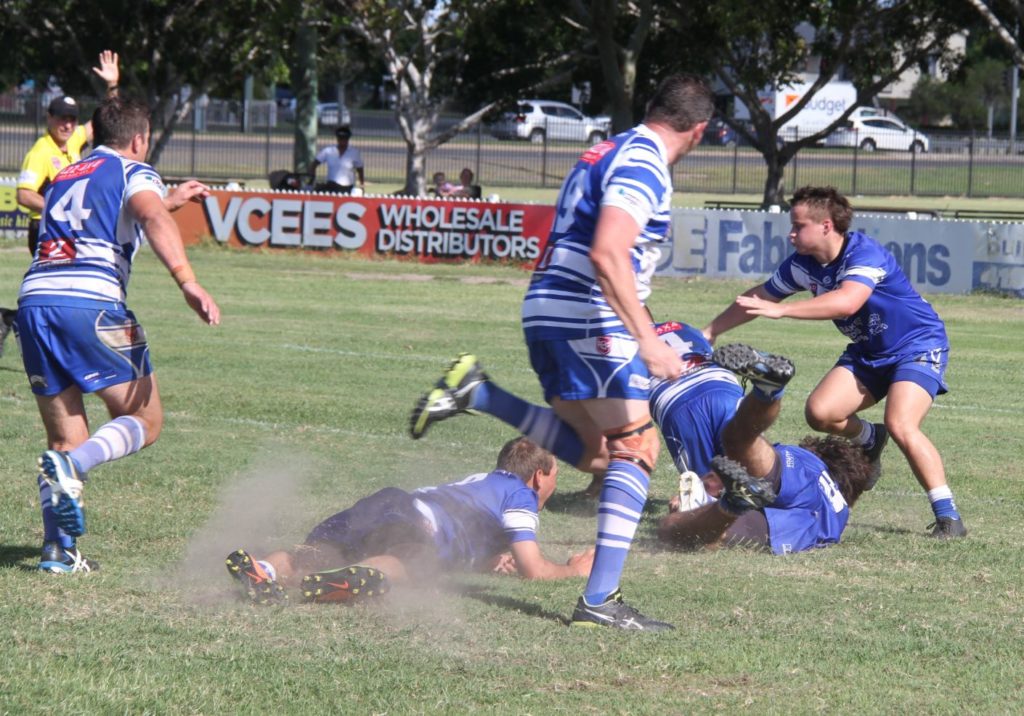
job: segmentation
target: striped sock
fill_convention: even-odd
[[[951,489],[946,484],[928,491],[928,495],[935,517],[950,517],[954,519],[961,519],[956,507]]]
[[[613,460],[609,465],[603,484],[599,502],[596,550],[593,565],[584,594],[585,601],[592,605],[602,604],[618,588],[621,574],[647,498],[649,486],[649,476],[639,466],[627,461]]]
[[[473,393],[470,408],[489,414],[517,429],[520,433],[550,452],[567,464],[578,467],[583,455],[584,446],[578,435],[571,426],[560,419],[552,409],[534,405],[514,395],[488,381],[481,384]]]
[[[141,450],[145,443],[145,428],[141,421],[132,416],[121,416],[103,425],[84,443],[70,452],[69,456],[74,462],[80,474],[88,473],[95,466],[130,455]]]

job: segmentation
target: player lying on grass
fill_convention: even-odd
[[[502,448],[493,472],[474,474],[458,482],[406,492],[396,488],[385,488],[321,522],[311,532],[303,545],[291,551],[277,551],[257,561],[241,548],[227,556],[228,572],[239,582],[249,600],[262,605],[287,602],[286,588],[298,584],[306,602],[350,602],[384,594],[393,583],[426,580],[440,572],[493,570],[502,554],[510,549],[519,574],[528,579],[555,579],[588,575],[593,562],[593,549],[571,556],[565,565],[549,562],[542,554],[536,540],[538,513],[556,488],[558,465],[553,456],[526,438],[515,438]]]
[[[666,439],[677,462],[699,468],[704,479],[669,505],[673,511],[659,522],[658,533],[661,540],[684,548],[743,545],[764,547],[779,555],[838,543],[847,523],[850,507],[864,490],[871,473],[871,464],[861,448],[840,437],[807,438],[799,445],[771,444],[761,435],[777,420],[784,388],[795,372],[791,361],[737,343],[717,349],[709,360],[705,353],[683,354],[684,363],[693,367],[680,378],[655,388],[653,414],[666,431]],[[723,368],[753,382],[753,388],[736,406],[734,382],[715,376]],[[749,491],[736,496],[721,487],[746,481]],[[680,450],[680,443],[668,436],[681,432],[697,438],[687,440],[690,450]],[[667,332],[679,338],[696,329],[678,324],[662,324],[679,328]],[[725,455],[707,460],[706,455],[719,440]],[[695,340],[693,346],[709,348],[704,340]],[[677,421],[672,416],[683,409],[687,412]]]

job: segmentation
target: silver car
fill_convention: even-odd
[[[588,117],[570,105],[560,102],[544,100],[524,100],[518,102],[514,111],[504,112],[497,121],[491,124],[489,128],[492,135],[500,139],[522,139],[537,143],[541,143],[547,140],[560,140],[593,143],[601,142],[609,136],[611,121],[609,117]]]

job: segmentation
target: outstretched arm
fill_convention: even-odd
[[[763,300],[755,296],[740,296],[734,304],[740,306],[751,318],[759,316],[775,319],[786,317],[805,320],[840,319],[846,318],[857,312],[866,302],[872,292],[872,288],[856,281],[842,281],[838,288],[810,299],[784,304],[771,300]]]
[[[202,320],[211,325],[218,325],[220,317],[220,310],[215,301],[198,282],[188,260],[178,228],[167,209],[161,196],[153,191],[139,191],[128,200],[129,210],[142,227],[155,254],[168,269],[178,284],[188,305]]]
[[[549,562],[542,554],[536,541],[521,541],[511,544],[511,550],[517,571],[523,578],[532,580],[553,579],[561,579],[571,577],[588,576],[593,563],[594,553],[594,548],[590,548],[585,552],[571,556],[565,565]]]
[[[741,302],[751,297],[759,299],[765,302],[777,303],[781,300],[768,293],[763,284],[760,284],[747,290],[706,326],[702,330],[705,337],[713,345],[718,336],[725,332],[754,319],[759,314],[751,314]]]

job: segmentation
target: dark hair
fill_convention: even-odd
[[[825,463],[830,475],[849,506],[853,506],[864,491],[869,480],[872,467],[861,446],[855,445],[844,438],[836,436],[819,437],[807,436],[800,442],[799,446],[813,452]]]
[[[553,455],[525,437],[518,437],[505,444],[499,453],[496,468],[518,475],[525,481],[531,478],[537,470],[548,472],[554,467],[555,460]]]
[[[820,187],[805,186],[795,191],[790,203],[792,207],[801,204],[808,206],[820,215],[828,215],[838,233],[845,234],[849,229],[854,213],[849,201],[835,188],[830,186]]]
[[[653,97],[648,101],[644,122],[655,122],[667,125],[676,132],[683,132],[691,130],[698,124],[709,120],[714,109],[713,94],[705,81],[696,75],[688,74],[675,74],[664,79],[658,86]]]
[[[103,145],[120,149],[127,148],[136,135],[146,135],[150,129],[150,110],[146,104],[136,99],[118,96],[105,98],[97,108],[92,118],[95,146]]]

